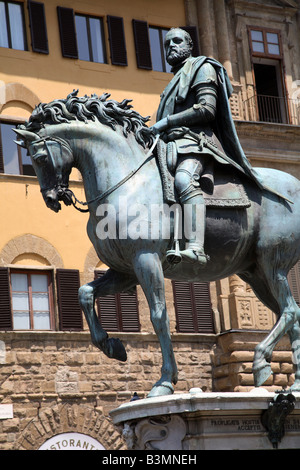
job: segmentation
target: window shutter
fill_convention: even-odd
[[[185,333],[214,333],[213,315],[212,312],[209,287],[209,283],[201,283],[197,282],[193,283],[178,281],[172,281],[173,289],[177,326],[177,331]]]
[[[126,293],[126,292],[118,294],[121,312],[122,331],[127,332],[139,332],[140,330],[137,295],[136,291],[132,294]]]
[[[291,269],[288,275],[288,280],[291,291],[294,298],[298,306],[300,306],[300,262],[297,262],[295,266]]]
[[[113,295],[101,296],[97,298],[97,305],[99,320],[103,328],[108,331],[136,332],[140,330],[136,290],[134,294],[120,293]],[[105,274],[105,271],[95,271],[95,278],[99,278]]]
[[[136,53],[137,64],[138,68],[149,70],[152,70],[152,64],[150,44],[149,36],[148,23],[144,21],[132,20],[134,36]]]
[[[192,285],[193,296],[198,329],[196,330],[200,333],[214,333],[213,313],[211,303],[209,283],[194,282]]]
[[[44,4],[39,2],[29,1],[28,4],[29,15],[31,32],[32,50],[36,52],[47,54],[49,53],[48,44],[47,31],[45,13]]]
[[[70,269],[58,269],[56,273],[58,303],[60,326],[60,330],[82,330],[83,328],[82,314],[78,299],[78,291],[80,284],[79,271]]]
[[[64,57],[77,59],[78,57],[77,41],[73,9],[69,8],[61,7],[58,6],[57,9],[59,25],[61,44],[62,54]]]
[[[192,55],[194,57],[198,57],[200,54],[199,40],[197,27],[195,26],[183,26],[182,29],[189,33],[191,37],[193,42],[193,46]]]
[[[119,330],[117,299],[115,295],[108,295],[106,296],[102,296],[98,297],[96,301],[97,303],[98,315],[101,325],[105,330],[112,331],[120,331]],[[95,271],[95,278],[102,277],[105,273],[105,271]]]
[[[112,64],[115,65],[127,66],[127,56],[125,39],[124,26],[123,18],[114,16],[107,16],[108,29],[110,45],[111,59]]]
[[[11,305],[10,291],[9,272],[8,268],[0,267],[0,330],[12,330],[13,328],[12,322]]]

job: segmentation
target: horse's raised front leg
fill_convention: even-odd
[[[150,310],[151,320],[156,334],[159,340],[161,348],[163,361],[161,371],[161,377],[149,393],[148,397],[160,396],[172,394],[174,390],[172,383],[176,384],[178,379],[177,368],[173,351],[169,326],[169,321],[166,308],[165,293],[164,277],[160,260],[157,253],[153,253],[141,252],[135,257],[134,264],[135,273],[147,299]]]
[[[92,343],[102,351],[110,358],[114,358],[122,361],[126,361],[127,355],[124,347],[121,341],[117,338],[109,338],[107,333],[100,324],[95,308],[95,299],[100,296],[104,296],[117,293],[128,290],[137,284],[136,279],[127,275],[127,274],[117,272],[109,269],[102,277],[80,287],[79,292],[79,303],[84,313],[90,330]]]

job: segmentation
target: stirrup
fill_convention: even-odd
[[[175,249],[172,250],[168,250],[166,254],[166,258],[170,265],[171,264],[177,264],[181,262],[182,260],[182,259],[179,248],[179,242],[177,239],[175,242]]]
[[[169,263],[172,264],[178,264],[182,261],[182,257],[179,251],[177,250],[168,250],[166,254],[166,258]]]

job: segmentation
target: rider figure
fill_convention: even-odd
[[[176,142],[178,161],[175,176],[175,186],[182,206],[191,205],[190,211],[186,208],[184,214],[185,223],[192,227],[196,214],[196,207],[201,218],[201,229],[198,234],[188,241],[187,249],[180,252],[183,259],[197,261],[205,266],[207,258],[204,252],[205,206],[202,190],[199,183],[199,177],[204,171],[206,161],[210,156],[204,148],[200,146],[196,137],[202,132],[211,140],[216,141],[213,128],[217,105],[217,76],[214,67],[209,63],[204,63],[194,74],[193,80],[189,85],[188,93],[185,99],[181,99],[176,92],[180,85],[180,77],[178,76],[178,84],[170,87],[174,90],[169,92],[168,86],[161,97],[161,102],[157,115],[158,122],[152,127],[158,132],[165,132],[164,139],[168,141],[172,140]],[[189,62],[193,45],[188,33],[180,29],[172,29],[167,33],[164,44],[166,53],[166,60],[172,67],[172,71],[175,76],[189,73],[192,66]],[[194,133],[195,137],[186,132],[187,128]],[[185,65],[186,71],[182,70]]]
[[[177,163],[175,173],[175,185],[184,213],[184,222],[190,227],[195,227],[196,213],[201,219],[201,225],[188,241],[186,249],[180,252],[181,258],[186,261],[199,263],[205,267],[207,261],[207,257],[204,251],[204,239],[206,210],[202,189],[211,194],[213,190],[213,174],[212,165],[215,160],[223,164],[232,164],[249,177],[262,189],[266,189],[258,178],[246,157],[239,143],[230,111],[229,98],[232,88],[225,70],[219,62],[204,56],[192,57],[193,44],[190,35],[185,31],[179,28],[173,28],[166,35],[164,44],[167,62],[171,65],[174,76],[163,92],[157,114],[157,122],[151,127],[155,132],[161,134],[165,142],[175,141],[177,152]]]

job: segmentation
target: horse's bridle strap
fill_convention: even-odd
[[[90,209],[81,209],[76,206],[76,202],[84,206],[87,206],[97,201],[99,201],[107,197],[125,183],[143,167],[149,161],[153,158],[153,152],[160,137],[158,133],[151,147],[147,153],[145,158],[141,164],[134,170],[133,170],[125,177],[115,185],[103,193],[88,201],[84,202],[77,199],[72,190],[66,188],[65,185],[59,184],[55,187],[64,192],[68,191],[72,196],[75,199],[71,201],[74,207],[81,212],[88,212]],[[72,154],[72,150],[70,146],[67,142],[60,138],[47,136],[36,141],[36,142],[50,140],[57,141],[60,145],[64,145]],[[49,150],[45,142],[46,147],[49,153]],[[43,189],[42,193],[43,192],[48,189]]]

